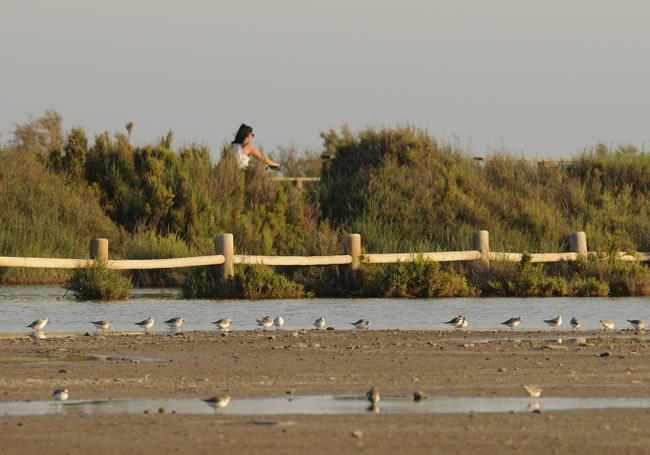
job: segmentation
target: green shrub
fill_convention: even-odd
[[[313,296],[304,290],[303,286],[274,271],[272,267],[261,265],[244,265],[237,267],[234,278],[225,280],[217,278],[215,268],[195,268],[188,273],[182,288],[184,297],[213,298],[219,299],[228,298],[259,299],[276,299],[285,298],[292,299],[309,297]]]
[[[76,269],[64,287],[72,292],[78,300],[114,300],[127,299],[129,295],[131,284],[130,280],[121,271],[110,269],[104,262],[96,261],[86,268]]]
[[[466,278],[452,269],[443,271],[439,263],[425,260],[418,260],[414,262],[401,262],[385,265],[364,265],[361,274],[363,283],[361,293],[366,296],[385,297],[457,297],[472,296],[477,293],[468,283]]]

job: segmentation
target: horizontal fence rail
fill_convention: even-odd
[[[352,256],[348,255],[320,256],[266,256],[244,255],[234,255],[234,264],[260,264],[278,266],[308,266],[331,265],[346,265],[352,263]]]
[[[362,264],[383,264],[424,260],[439,262],[476,261],[487,264],[491,261],[520,262],[524,257],[523,253],[489,251],[489,231],[477,231],[472,234],[472,250],[462,251],[407,253],[372,253],[362,254],[360,234],[347,234],[344,239],[344,255],[303,256],[234,255],[234,240],[232,234],[218,234],[215,239],[216,255],[162,259],[108,260],[108,239],[93,239],[90,243],[89,259],[14,257],[0,256],[0,267],[76,269],[87,267],[97,261],[105,262],[110,268],[121,270],[134,270],[179,268],[203,266],[215,266],[221,276],[228,277],[234,275],[234,265],[259,264],[274,266],[325,266],[338,265],[344,267],[348,278],[357,272]],[[581,258],[598,258],[597,253],[587,251],[586,236],[584,232],[573,232],[569,238],[571,251],[559,253],[534,253],[529,255],[531,263],[549,263],[567,261],[575,261]],[[650,253],[646,252],[632,254],[625,252],[617,252],[616,258],[623,261],[650,261]]]
[[[402,262],[412,262],[418,260],[429,260],[438,262],[472,261],[481,259],[481,253],[478,251],[454,251],[450,252],[436,252],[414,253],[394,253],[372,254],[365,254],[362,259],[363,263],[380,264]]]

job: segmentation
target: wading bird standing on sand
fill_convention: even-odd
[[[100,330],[101,330],[105,335],[106,331],[112,330],[112,323],[109,321],[103,320],[99,320],[101,321],[94,321],[90,322],[96,327],[96,332]]]
[[[573,330],[578,330],[581,324],[581,321],[574,316],[570,321],[570,324]]]
[[[277,330],[281,329],[281,328],[284,324],[284,318],[281,316],[277,316],[274,320],[273,322]]]
[[[146,333],[147,332],[154,326],[155,322],[155,320],[153,316],[151,316],[146,319],[139,322],[136,322],[135,325],[137,325],[144,329]]]
[[[266,315],[268,316],[265,316],[260,319],[256,320],[258,325],[258,326],[262,327],[265,331],[273,325],[273,317],[270,315]]]
[[[546,320],[543,321],[548,325],[553,328],[558,328],[561,326],[562,322],[562,318],[560,314],[557,314],[554,318]]]
[[[229,329],[231,323],[231,319],[227,318],[223,318],[216,321],[212,322],[212,324],[216,325],[218,329],[222,330],[226,330]]]
[[[184,320],[181,316],[178,316],[165,321],[165,323],[170,329],[175,330],[180,329],[183,324]]]
[[[643,320],[627,320],[637,331],[642,332],[640,331],[645,331],[647,326],[645,321]]]
[[[502,325],[505,325],[511,328],[511,330],[512,330],[517,327],[522,323],[522,318],[520,317],[513,318],[515,317],[513,317],[502,323]]]
[[[371,326],[371,321],[370,321],[366,319],[360,319],[355,322],[349,324],[353,325],[355,328],[360,329],[369,329],[370,324]]]
[[[605,331],[613,331],[615,327],[614,322],[611,320],[600,320],[600,322],[603,327]]]
[[[463,315],[459,315],[450,320],[445,322],[445,324],[447,324],[451,325],[456,329],[458,329],[462,328],[463,322],[465,321],[465,317]]]
[[[203,400],[205,402],[212,407],[216,409],[219,408],[225,408],[230,403],[231,399],[232,398],[228,395],[224,395],[220,396],[216,396]]]
[[[523,387],[531,398],[537,398],[541,396],[542,392],[542,388],[535,385],[523,385]]]
[[[56,401],[64,401],[68,399],[69,398],[69,394],[67,389],[55,389],[52,394],[52,398]]]
[[[319,317],[321,318],[316,319],[313,324],[316,329],[320,329],[319,330],[324,328],[326,324],[325,320],[323,317]]]
[[[43,318],[35,320],[30,324],[26,327],[33,329],[31,330],[37,331],[42,330],[48,322],[48,318],[47,317],[43,317]]]

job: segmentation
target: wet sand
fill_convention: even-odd
[[[549,332],[494,332],[370,331],[244,332],[195,332],[172,335],[166,334],[50,335],[44,341],[23,337],[0,338],[0,391],[3,400],[49,400],[53,389],[67,387],[72,399],[120,397],[207,397],[224,392],[232,396],[252,396],[326,394],[364,394],[373,384],[385,395],[411,395],[416,389],[434,395],[493,396],[524,396],[523,383],[542,386],[544,396],[650,396],[650,355],[645,338],[627,332],[605,335],[601,332],[581,333],[588,341],[568,339],[574,335],[564,332],[562,344]],[[156,453],[187,452],[218,448],[240,453],[323,453],[332,451],[377,453],[412,452],[513,452],[545,450],[552,453],[624,451],[628,453],[647,452],[650,435],[650,410],[611,410],[511,414],[296,416],[250,417],[149,414],[145,415],[0,417],[0,453],[35,453],[46,448],[48,453],[112,453],[125,449]],[[162,361],[131,360],[79,361],[77,356],[98,355],[151,357]],[[49,362],[25,362],[15,357],[38,354],[59,357]],[[277,425],[256,425],[259,419],[271,419]]]

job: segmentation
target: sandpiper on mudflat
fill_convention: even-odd
[[[326,323],[324,318],[323,317],[319,317],[319,318],[315,320],[313,324],[316,329],[322,329],[325,327]]]
[[[561,326],[562,322],[562,318],[560,314],[557,314],[554,318],[546,320],[543,321],[548,325],[553,328],[558,328]]]
[[[67,389],[55,389],[52,394],[52,398],[57,401],[64,401],[68,399],[69,398],[69,394]]]
[[[139,322],[136,322],[135,325],[137,325],[144,329],[145,331],[149,331],[154,325],[155,324],[155,320],[153,316],[151,316],[146,319]]]
[[[273,325],[273,318],[271,315],[267,315],[257,320],[257,322],[258,326],[262,327],[265,331]]]
[[[626,320],[638,331],[645,331],[647,326],[645,321],[636,319],[634,320]]]
[[[39,331],[43,329],[48,322],[48,318],[47,317],[43,317],[43,318],[35,320],[30,324],[26,327],[30,328],[35,331]]]
[[[613,331],[615,327],[614,322],[611,320],[600,320],[600,322],[603,327],[605,331]]]
[[[218,329],[222,330],[226,330],[229,329],[231,323],[231,319],[227,318],[223,318],[216,321],[212,322],[212,324],[216,325]]]
[[[371,321],[370,321],[366,319],[360,319],[350,324],[354,326],[355,328],[360,329],[369,329],[370,324],[371,326]]]
[[[517,327],[522,323],[522,318],[520,317],[513,317],[502,323],[502,325],[505,325],[511,328],[511,330],[512,330]]]
[[[175,330],[180,329],[184,322],[183,318],[184,317],[178,316],[165,321],[165,323],[170,329]]]
[[[462,327],[464,320],[465,322],[465,318],[463,315],[459,315],[450,320],[445,322],[445,324],[447,324],[452,325],[455,329],[459,329]]]
[[[101,321],[94,321],[90,322],[96,327],[96,332],[100,330],[104,333],[107,331],[112,330],[112,323],[109,321],[103,320],[99,320]]]
[[[217,408],[225,408],[230,403],[231,399],[232,398],[228,395],[223,395],[219,396],[216,396],[203,400],[205,402],[216,409]]]
[[[574,316],[573,316],[571,320],[570,319],[570,324],[573,330],[578,330],[581,324],[581,321]]]
[[[277,316],[273,321],[277,331],[278,330],[284,325],[284,318],[281,316]]]

